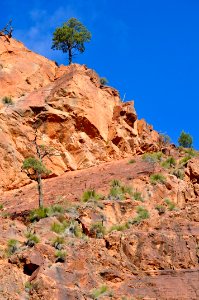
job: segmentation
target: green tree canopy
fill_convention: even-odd
[[[39,174],[49,174],[50,172],[46,167],[40,160],[35,158],[36,157],[30,157],[26,158],[23,162],[22,169],[26,170],[30,171],[28,170],[33,170],[33,171],[38,173]]]
[[[52,49],[58,50],[62,50],[64,54],[68,52],[69,58],[69,64],[73,63],[72,62],[72,58],[75,54],[77,50],[78,51],[82,54],[85,50],[84,42],[89,42],[91,38],[91,34],[83,24],[75,18],[71,18],[71,19],[64,23],[62,27],[58,27],[53,34],[53,40]]]
[[[180,137],[179,136],[178,141],[179,145],[185,148],[191,148],[193,143],[193,139],[191,135],[190,134],[183,131],[182,130]]]

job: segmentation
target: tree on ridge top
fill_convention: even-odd
[[[91,34],[87,29],[80,21],[75,18],[71,18],[66,22],[64,23],[62,27],[58,27],[53,34],[53,40],[52,49],[57,50],[62,50],[64,54],[68,52],[69,66],[72,62],[72,59],[76,52],[76,50],[82,53],[86,50],[85,49],[84,42],[89,42],[91,38]]]
[[[178,141],[179,145],[185,148],[191,148],[193,143],[193,139],[191,135],[190,134],[183,131],[182,131],[179,138],[178,137]]]

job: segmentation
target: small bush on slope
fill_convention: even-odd
[[[156,173],[156,174],[151,175],[150,178],[151,183],[154,184],[160,183],[163,184],[166,182],[166,178],[161,174],[160,173]]]

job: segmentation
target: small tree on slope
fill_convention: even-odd
[[[185,148],[191,148],[193,143],[193,139],[191,135],[182,131],[180,137],[179,136],[178,141],[179,145]]]
[[[87,29],[81,22],[74,18],[72,18],[68,20],[68,21],[64,23],[62,27],[58,27],[53,34],[53,40],[52,49],[61,50],[65,53],[69,52],[68,53],[69,61],[69,66],[72,62],[72,59],[75,54],[76,50],[82,53],[86,50],[85,49],[84,42],[89,42],[91,38],[91,34]]]
[[[42,176],[47,175],[49,175],[52,171],[48,170],[43,162],[43,158],[46,156],[50,157],[51,156],[57,155],[54,149],[43,145],[39,145],[37,141],[37,133],[38,135],[37,128],[35,130],[35,137],[33,142],[35,146],[36,150],[36,156],[38,157],[29,157],[27,158],[23,161],[22,170],[25,171],[29,178],[36,181],[38,186],[39,202],[39,207],[43,207],[43,193],[42,180]]]

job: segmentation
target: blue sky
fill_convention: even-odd
[[[175,144],[182,129],[193,135],[195,148],[199,149],[198,126],[197,119],[199,115],[199,0],[193,0],[76,0],[58,0],[54,1],[40,0],[25,1],[1,0],[0,29],[12,18],[14,27],[14,37],[24,42],[27,47],[59,63],[67,64],[67,55],[59,51],[51,50],[52,34],[56,27],[60,26],[71,17],[76,17],[92,32],[92,41],[87,44],[85,53],[76,57],[75,62],[86,65],[91,68],[96,70],[99,75],[108,79],[110,85],[118,89],[122,99],[125,95],[125,100],[135,100],[135,107],[139,118],[145,118],[147,122],[153,125],[156,130],[163,133],[167,133]]]

